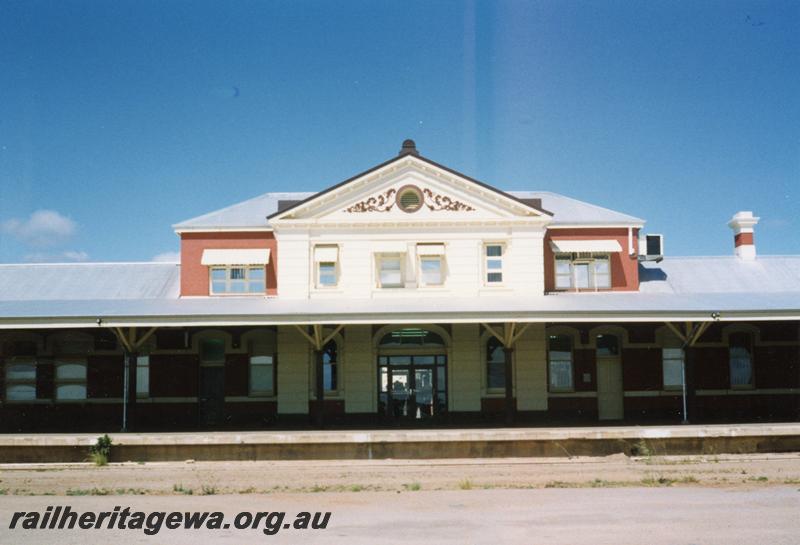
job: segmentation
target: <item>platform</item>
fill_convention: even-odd
[[[433,458],[579,456],[601,456],[619,453],[633,455],[720,454],[800,451],[800,423],[777,423],[770,424],[646,426],[406,430],[352,430],[149,433],[110,433],[113,443],[111,461],[237,460],[366,459],[402,458],[415,459]],[[0,463],[29,462],[79,462],[87,459],[89,446],[95,442],[98,434],[0,434]]]

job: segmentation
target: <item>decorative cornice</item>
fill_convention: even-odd
[[[351,213],[382,212],[390,212],[396,203],[396,199],[392,198],[398,191],[392,188],[376,196],[373,196],[358,202],[344,210],[344,212]],[[430,211],[462,211],[471,212],[476,211],[474,207],[445,195],[438,194],[426,188],[422,190],[425,200],[424,204]]]
[[[427,189],[423,189],[423,193],[427,198],[425,204],[431,211],[476,211],[473,207],[462,202],[454,200],[447,196],[433,193],[431,190],[426,188]],[[427,202],[429,198],[431,202]]]
[[[377,196],[370,197],[355,204],[345,209],[345,212],[352,213],[377,212],[389,212],[395,204],[395,200],[391,198],[396,192],[396,189],[392,188]]]

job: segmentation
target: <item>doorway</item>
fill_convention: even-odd
[[[199,401],[199,425],[202,427],[212,427],[222,425],[224,418],[224,367],[220,366],[200,366]]]
[[[446,355],[394,355],[378,357],[379,370],[378,375],[379,413],[388,420],[400,423],[416,423],[437,420],[447,411],[446,359]]]
[[[624,416],[623,381],[620,354],[620,344],[618,336],[607,334],[597,335],[596,343],[597,383],[598,415],[599,420],[621,420]]]
[[[198,392],[198,423],[200,427],[215,427],[224,424],[224,387],[225,381],[224,371],[226,348],[226,341],[222,338],[206,338],[201,340],[200,345],[199,379]]]

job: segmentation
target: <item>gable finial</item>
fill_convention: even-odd
[[[414,140],[410,139],[407,139],[403,141],[401,149],[398,155],[400,156],[409,155],[413,155],[418,156],[419,154],[415,144]]]

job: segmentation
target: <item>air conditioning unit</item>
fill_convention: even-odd
[[[639,261],[651,261],[660,262],[663,258],[664,253],[663,248],[663,235],[659,234],[647,234],[639,238]]]

